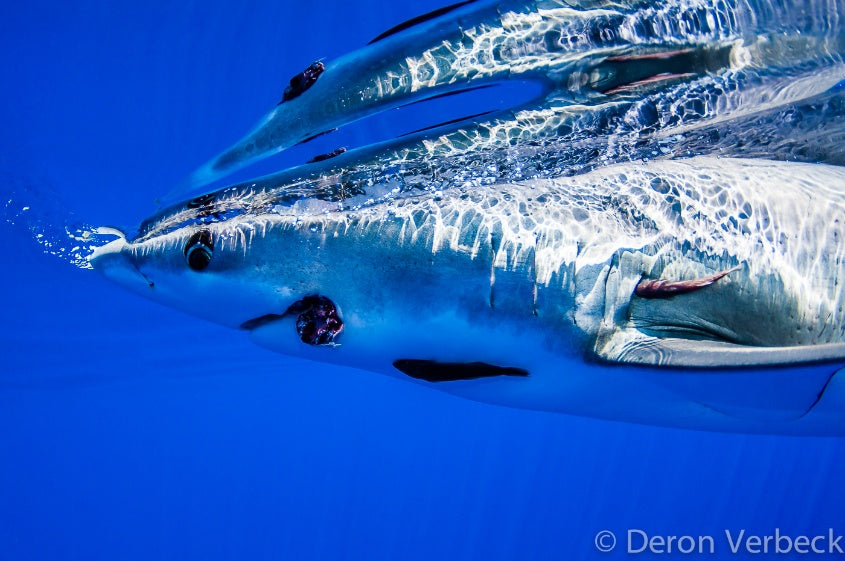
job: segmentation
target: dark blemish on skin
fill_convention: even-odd
[[[307,161],[307,163],[314,163],[330,159],[335,157],[346,152],[347,149],[344,147],[340,147],[328,153],[318,155]]]
[[[216,200],[216,193],[210,193],[195,198],[189,201],[186,205],[186,209],[197,210],[197,217],[202,218],[214,215],[214,209],[213,205]]]
[[[310,65],[303,71],[290,79],[289,84],[284,91],[282,99],[279,104],[289,101],[299,96],[313,85],[321,74],[325,71],[324,63],[317,61]]]
[[[210,193],[195,198],[190,200],[185,206],[189,209],[194,209],[211,205],[215,202],[215,193]]]

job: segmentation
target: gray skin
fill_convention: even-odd
[[[841,223],[845,216],[845,171],[833,166],[698,157],[687,160],[613,166],[577,177],[453,190],[398,198],[388,196],[346,209],[315,200],[266,208],[258,195],[216,200],[211,207],[192,211],[206,222],[199,226],[182,210],[181,226],[163,216],[135,241],[118,240],[98,249],[90,261],[96,270],[150,298],[234,328],[269,314],[282,315],[294,302],[316,293],[336,303],[345,327],[333,345],[309,345],[298,339],[293,316],[275,318],[250,330],[254,341],[280,352],[313,360],[344,364],[409,380],[392,365],[398,359],[412,359],[454,363],[477,362],[525,370],[528,377],[501,376],[450,382],[417,382],[479,401],[645,423],[716,430],[818,434],[845,434],[845,382],[833,374],[845,363],[845,335]],[[701,289],[665,298],[641,298],[634,293],[643,280],[690,281],[733,268],[737,269]],[[215,239],[211,262],[203,271],[187,267],[184,250],[189,237],[204,229]],[[238,205],[243,213],[228,219],[214,219],[212,211],[232,213]],[[789,369],[757,370],[762,365],[791,365]]]

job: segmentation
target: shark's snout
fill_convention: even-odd
[[[140,271],[125,250],[127,243],[124,239],[118,239],[96,249],[88,260],[93,268],[110,280],[136,292],[143,292],[148,291],[154,287],[154,283]]]

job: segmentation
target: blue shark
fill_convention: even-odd
[[[527,77],[545,84],[538,98],[506,111],[447,124],[374,145],[331,154],[307,164],[215,191],[201,190],[149,217],[136,230],[94,249],[90,266],[140,295],[249,334],[257,344],[288,355],[380,373],[481,402],[647,424],[720,431],[824,435],[845,435],[845,240],[845,169],[842,165],[841,32],[821,20],[766,34],[753,15],[720,3],[678,3],[655,9],[644,2],[589,2],[464,2],[397,29],[336,63],[316,63],[292,78],[278,107],[252,133],[198,173],[206,176],[232,169],[377,111],[486,82]],[[802,121],[793,117],[802,106],[813,108]],[[800,161],[801,149],[810,149],[813,163]],[[825,32],[805,33],[814,24]]]
[[[842,434],[845,376],[837,371],[845,361],[842,221],[845,217],[845,172],[837,166],[703,157],[611,166],[569,178],[462,188],[407,197],[389,197],[360,207],[340,208],[328,201],[299,199],[291,204],[259,191],[250,197],[223,193],[206,209],[185,209],[177,224],[164,218],[134,240],[119,239],[97,249],[90,260],[95,270],[147,297],[233,328],[245,329],[258,344],[288,355],[356,367],[414,381],[479,401],[645,423],[722,430]],[[676,283],[707,278],[724,271],[732,271],[707,286],[676,294],[642,291],[650,279]],[[789,369],[761,370],[754,367],[792,365]]]

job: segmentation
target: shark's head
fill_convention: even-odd
[[[107,277],[141,295],[205,319],[249,332],[255,342],[285,354],[360,367],[368,370],[420,378],[460,379],[485,375],[485,364],[494,370],[505,368],[517,376],[563,341],[574,351],[577,337],[542,331],[536,320],[536,289],[531,267],[493,273],[494,254],[491,233],[480,214],[465,211],[462,232],[440,222],[441,211],[429,212],[437,195],[431,194],[390,204],[376,204],[362,209],[325,211],[312,214],[238,214],[214,218],[222,213],[185,207],[179,212],[161,215],[134,240],[119,239],[97,249],[90,261],[92,266]],[[452,366],[422,370],[419,361],[429,361]],[[474,364],[468,372],[455,372],[456,364]],[[525,262],[529,255],[510,255],[511,260]],[[215,209],[235,204],[222,200]]]

